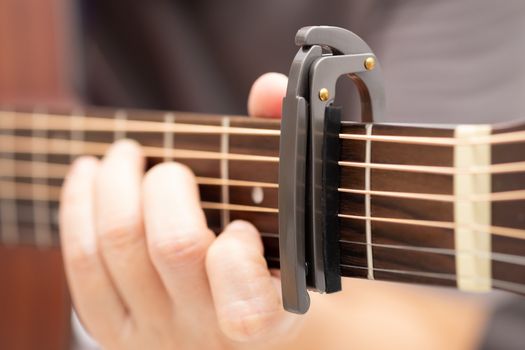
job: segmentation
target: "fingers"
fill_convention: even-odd
[[[254,340],[277,333],[282,334],[290,329],[297,319],[295,315],[284,312],[281,301],[278,280],[270,275],[263,254],[263,247],[258,232],[251,224],[241,221],[235,221],[226,228],[210,247],[207,255],[206,264],[209,279],[216,311],[220,326],[224,333],[233,340],[242,341]]]
[[[288,78],[284,75],[279,73],[266,73],[257,79],[252,86],[248,100],[248,112],[250,116],[260,117],[279,118],[281,117],[282,109],[282,101],[284,96],[285,96]]]
[[[97,177],[95,189],[96,193],[96,224],[98,236],[104,261],[126,305],[137,320],[158,320],[168,308],[168,297],[163,285],[149,257],[146,242],[143,225],[141,199],[141,185],[143,173],[144,159],[139,146],[134,141],[124,140],[116,143],[109,149],[101,164]]]
[[[60,227],[62,247],[66,271],[72,296],[77,310],[93,335],[100,340],[107,340],[126,325],[126,310],[105,268],[97,247],[97,241],[94,223],[94,193],[95,179],[99,163],[95,158],[85,157],[75,161],[65,181],[62,192],[60,210]]]
[[[212,306],[208,283],[204,265],[205,254],[208,247],[214,239],[214,234],[208,229],[204,214],[201,208],[197,185],[194,176],[188,168],[180,164],[174,163],[165,163],[156,166],[149,171],[144,181],[143,188],[145,223],[148,234],[148,246],[153,261],[175,305],[176,312],[186,312],[198,317],[207,313]]]

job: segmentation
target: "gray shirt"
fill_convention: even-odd
[[[525,109],[525,4],[522,0],[394,0],[372,1],[344,0],[282,0],[248,1],[233,0],[213,1],[199,0],[187,1],[153,0],[146,6],[130,1],[123,7],[111,1],[93,0],[85,2],[87,97],[90,102],[133,107],[159,108],[216,113],[245,113],[246,100],[250,85],[258,75],[270,71],[287,72],[296,48],[293,43],[296,30],[305,25],[328,24],[348,28],[364,38],[377,54],[384,69],[387,99],[387,120],[413,122],[495,122],[523,117]],[[338,95],[338,100],[352,99],[352,90]],[[350,118],[357,119],[358,115],[354,113]]]

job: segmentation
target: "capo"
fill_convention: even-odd
[[[339,132],[341,116],[341,109],[333,106],[336,91],[335,87],[338,78],[346,73],[356,84],[360,95],[362,120],[368,122],[381,118],[385,108],[382,75],[377,59],[365,42],[355,34],[342,28],[322,26],[300,28],[296,36],[296,43],[300,48],[291,65],[287,90],[283,103],[283,115],[281,126],[279,176],[279,215],[280,265],[284,308],[289,311],[302,314],[308,310],[310,301],[307,289],[323,293],[331,293],[341,290],[341,280],[339,268],[338,220],[339,148]]]

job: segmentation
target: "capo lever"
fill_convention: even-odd
[[[280,263],[284,309],[301,315],[308,310],[310,301],[307,289],[323,293],[337,292],[341,289],[338,235],[338,216],[339,150],[340,109],[332,106],[335,96],[337,79],[346,73],[356,84],[360,95],[362,120],[368,122],[381,118],[384,112],[385,101],[381,70],[376,58],[366,43],[355,34],[342,28],[322,26],[300,28],[296,36],[296,43],[300,48],[291,65],[287,90],[283,103],[283,116],[281,126],[279,174],[279,219]]]

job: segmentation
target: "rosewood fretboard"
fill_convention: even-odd
[[[478,173],[490,185],[488,193],[467,193],[466,206],[478,210],[470,203],[477,203],[488,212],[488,225],[468,231],[466,235],[484,234],[488,240],[483,251],[458,249],[458,243],[473,247],[477,244],[458,239],[458,227],[463,225],[458,217],[458,178],[465,171],[457,164],[459,140],[453,127],[343,123],[341,133],[340,229],[341,271],[343,276],[451,286],[456,286],[465,277],[458,275],[458,256],[471,259],[476,267],[483,266],[483,258],[488,262],[490,284],[495,288],[525,293],[525,195],[522,191],[525,186],[525,135],[520,134],[521,127],[494,128],[491,135],[471,139],[472,143],[490,151],[489,164],[467,168],[475,175],[466,182],[476,184]],[[80,112],[57,114],[0,112],[0,238],[5,245],[35,244],[44,248],[58,244],[57,210],[60,186],[70,160],[79,154],[102,155],[112,141],[125,137],[135,139],[145,147],[149,167],[163,161],[175,160],[190,166],[198,178],[202,202],[210,227],[217,232],[230,220],[241,219],[253,222],[262,233],[266,256],[270,266],[278,267],[277,205],[279,140],[279,121],[243,117],[211,116],[145,111],[111,111],[104,109],[88,109]]]

